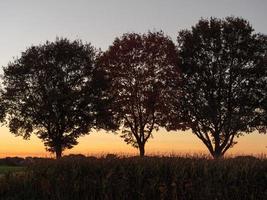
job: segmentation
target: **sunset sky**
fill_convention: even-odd
[[[138,32],[142,33],[151,30],[162,30],[176,41],[177,32],[182,29],[189,28],[196,23],[202,17],[215,17],[238,16],[242,17],[250,21],[256,32],[267,33],[267,0],[74,0],[47,0],[43,1],[39,0],[10,0],[8,1],[0,1],[0,66],[6,66],[8,62],[19,56],[29,46],[44,43],[47,39],[52,41],[59,37],[66,37],[72,39],[81,39],[85,42],[89,42],[97,48],[104,50],[112,43],[115,37],[127,32]],[[155,134],[152,140],[151,138],[146,146],[146,152],[150,154],[180,154],[207,153],[206,148],[202,144],[190,131],[182,132],[167,132],[162,129]],[[88,155],[104,154],[108,153],[137,154],[137,150],[125,144],[119,134],[107,133],[104,131],[97,132],[93,131],[91,134],[80,138],[78,146],[63,153],[82,153]],[[39,139],[34,136],[29,140],[25,141],[20,137],[16,137],[10,133],[4,125],[0,129],[0,157],[11,156],[52,156],[46,152],[42,143]],[[229,151],[229,154],[267,154],[267,135],[260,135],[255,132],[237,139],[238,143],[234,148]]]

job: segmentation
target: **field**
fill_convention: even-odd
[[[1,166],[0,164],[0,176],[5,174],[17,172],[23,171],[25,168],[20,166]]]
[[[41,160],[30,165],[22,173],[6,173],[0,179],[0,198],[10,200],[48,200],[82,200],[84,199],[101,200],[174,200],[239,200],[253,199],[262,200],[267,199],[267,160],[250,157],[243,157],[218,160],[212,160],[207,158],[161,157],[150,157],[140,158],[136,157],[124,158],[111,157],[104,158],[95,158],[91,157],[87,158],[64,158],[58,161],[50,159]],[[5,172],[10,171],[12,168],[1,167],[0,171]]]

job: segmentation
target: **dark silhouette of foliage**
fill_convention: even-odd
[[[258,89],[258,81],[262,79],[266,79],[266,68],[262,63],[266,48],[266,42],[260,34],[254,34],[250,23],[242,18],[228,17],[224,19],[211,18],[210,20],[201,19],[191,30],[184,30],[180,32],[178,38],[179,58],[181,59],[182,77],[182,86],[180,89],[182,93],[181,98],[176,97],[179,104],[176,115],[178,119],[183,118],[183,120],[192,131],[206,146],[214,158],[219,158],[223,156],[227,150],[236,143],[234,139],[240,136],[244,133],[248,133],[254,130],[255,126],[255,120],[258,120],[260,98],[256,98],[255,93]],[[177,129],[175,120],[168,124],[168,129]]]
[[[260,104],[260,105],[257,111],[258,111],[259,116],[257,120],[255,121],[257,128],[258,129],[260,133],[266,133],[267,131],[267,37],[266,35],[262,37],[263,41],[264,42],[261,42],[265,44],[265,48],[266,54],[263,60],[263,65],[264,67],[260,77],[255,77],[255,84],[257,84],[257,89],[255,90],[255,94],[254,98],[258,99]]]
[[[69,157],[64,157],[60,160],[44,159],[36,160],[27,168],[8,168],[14,172],[1,174],[1,165],[0,168],[0,197],[5,200],[9,199],[16,200],[57,200],[61,199],[68,200],[157,200],[245,200],[266,200],[266,188],[267,180],[266,176],[267,166],[267,160],[263,158],[244,157],[216,160],[212,160],[202,157],[147,157],[142,159],[135,157],[124,158],[112,157],[103,158]],[[17,174],[15,170],[21,170]]]
[[[1,103],[0,104],[0,123],[4,123],[6,114],[6,109],[4,103],[2,101],[2,95],[1,93],[0,99]]]
[[[177,58],[175,46],[172,41],[161,32],[151,32],[144,34],[128,33],[119,38],[116,38],[113,44],[102,56],[101,63],[107,72],[111,81],[110,95],[113,100],[112,110],[122,128],[122,137],[126,143],[138,148],[140,152],[140,156],[144,156],[145,152],[145,144],[152,135],[152,130],[158,130],[160,124],[166,116],[166,100],[172,91],[170,85],[179,83],[174,81],[179,76],[179,72],[177,68]]]
[[[3,100],[6,107],[7,119],[10,131],[16,135],[20,135],[27,139],[33,132],[43,141],[48,151],[55,152],[57,159],[61,157],[63,150],[72,148],[77,143],[77,138],[82,135],[89,133],[92,128],[112,128],[112,124],[109,122],[110,114],[106,112],[107,99],[104,95],[104,89],[108,87],[102,72],[96,66],[96,50],[89,44],[84,44],[80,41],[70,41],[66,39],[58,39],[54,42],[46,42],[45,44],[37,46],[32,46],[22,53],[21,57],[10,63],[4,69],[4,87]]]

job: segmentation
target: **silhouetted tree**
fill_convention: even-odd
[[[3,101],[3,97],[1,96],[3,96],[3,92],[1,88],[0,91],[0,123],[5,123],[6,111],[5,105]]]
[[[260,103],[260,105],[258,109],[257,108],[258,119],[256,120],[256,124],[258,129],[260,133],[266,133],[267,131],[267,36],[265,36],[264,35],[262,44],[263,43],[265,44],[265,48],[266,54],[264,59],[263,62],[264,67],[261,73],[261,76],[259,77],[255,77],[255,84],[257,84],[257,90],[255,90],[255,93],[254,98],[258,99]]]
[[[22,53],[21,57],[10,63],[4,69],[4,90],[3,99],[6,107],[7,119],[10,131],[16,135],[20,135],[27,139],[33,132],[43,141],[48,151],[55,152],[57,158],[60,158],[64,149],[69,149],[77,144],[77,138],[82,135],[87,134],[93,128],[110,128],[112,124],[108,122],[110,115],[105,109],[108,100],[104,95],[104,90],[107,86],[103,75],[99,69],[95,66],[96,54],[95,49],[89,44],[84,44],[80,41],[70,41],[66,39],[58,39],[54,42],[46,42],[45,44],[37,46],[32,46]]]
[[[177,119],[182,118],[187,125],[192,131],[206,146],[214,158],[219,158],[223,156],[227,150],[236,143],[234,139],[246,132],[251,132],[255,127],[255,121],[258,117],[257,109],[260,102],[259,98],[255,98],[255,92],[258,88],[256,82],[264,76],[262,72],[267,69],[262,64],[265,49],[261,34],[254,34],[251,25],[245,20],[241,18],[228,17],[222,20],[214,18],[208,20],[202,19],[190,30],[184,30],[180,32],[178,38],[179,58],[181,59],[182,77],[182,87],[178,89],[182,91],[181,98],[176,98],[181,107],[177,106]],[[175,129],[176,125],[175,120],[171,123],[167,124],[169,129]],[[181,110],[184,112],[181,116]]]
[[[119,38],[116,38],[112,46],[106,51],[102,57],[101,62],[105,68],[111,80],[110,94],[113,101],[113,105],[112,109],[122,128],[122,137],[127,144],[131,144],[133,147],[138,148],[140,152],[140,156],[144,156],[145,152],[145,144],[152,135],[152,130],[158,130],[160,123],[165,117],[166,105],[165,100],[171,92],[169,88],[170,84],[177,84],[174,80],[179,74],[177,67],[177,58],[175,46],[172,41],[161,32],[150,32],[147,34],[128,33]]]

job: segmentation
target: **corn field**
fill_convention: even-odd
[[[60,160],[53,160],[48,159],[29,165],[25,171],[21,172],[4,174],[5,176],[0,177],[0,199],[11,200],[96,200],[188,200],[221,200],[225,199],[230,200],[239,200],[253,199],[262,200],[267,199],[267,160],[263,158],[246,157],[232,158],[217,160],[212,160],[207,158],[195,157],[188,158],[182,157],[150,157],[140,158],[136,157],[124,158],[111,157],[103,158],[93,158],[64,158]]]

